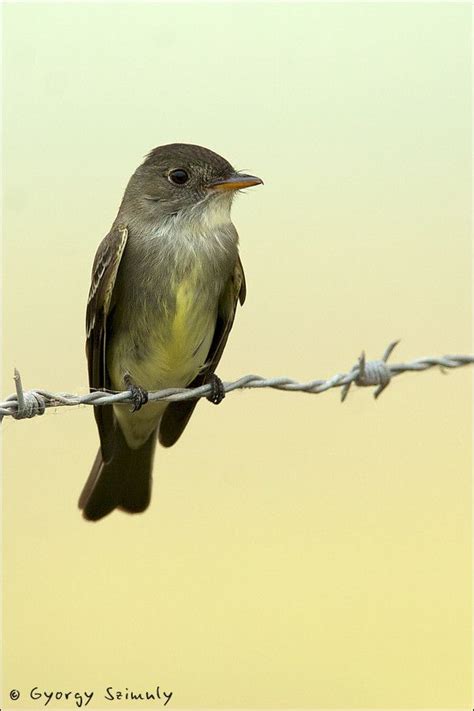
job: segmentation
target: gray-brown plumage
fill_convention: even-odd
[[[93,267],[86,319],[87,335],[86,348],[91,389],[133,390],[141,405],[144,391],[172,387],[196,386],[205,382],[216,369],[232,326],[238,301],[243,304],[245,297],[245,279],[238,253],[238,235],[230,219],[231,202],[236,191],[262,182],[259,178],[237,173],[226,160],[206,148],[185,144],[172,144],[154,149],[130,179],[114,224],[97,251]],[[100,519],[117,507],[129,512],[140,512],[147,508],[151,493],[151,477],[156,438],[165,446],[174,445],[186,426],[197,402],[147,403],[132,413],[127,405],[95,407],[94,411],[100,437],[100,448],[79,501],[84,517],[90,520]]]

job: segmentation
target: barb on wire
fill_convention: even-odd
[[[297,391],[315,394],[319,394],[333,388],[342,388],[341,401],[345,400],[352,385],[363,387],[376,386],[373,397],[377,398],[390,383],[393,377],[406,372],[420,372],[437,366],[441,370],[461,367],[474,363],[474,355],[447,355],[439,357],[425,357],[407,363],[389,364],[388,359],[399,341],[393,341],[386,349],[381,359],[367,360],[364,351],[356,363],[348,373],[339,373],[328,379],[320,379],[302,383],[284,376],[267,378],[256,375],[246,375],[235,381],[223,383],[224,394],[239,389],[269,388],[293,392]],[[24,391],[19,372],[15,369],[14,377],[16,392],[0,403],[0,421],[6,416],[22,419],[44,414],[45,410],[52,407],[87,405],[100,406],[114,404],[129,404],[133,402],[131,392],[127,390],[122,392],[99,390],[81,396],[67,393],[53,393],[41,389]],[[149,393],[149,402],[163,401],[172,402],[197,399],[209,396],[212,392],[212,384],[207,384],[194,388],[170,388]]]

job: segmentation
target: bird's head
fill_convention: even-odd
[[[226,210],[230,213],[231,200],[237,191],[263,183],[260,178],[235,171],[229,162],[211,150],[196,145],[174,143],[153,149],[132,176],[125,192],[123,206],[131,205],[145,217],[157,220],[195,209],[202,213]]]

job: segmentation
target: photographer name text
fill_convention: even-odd
[[[132,690],[127,687],[120,689],[108,685],[102,692],[97,693],[93,690],[59,690],[43,689],[37,686],[33,686],[28,693],[28,697],[39,704],[45,707],[49,705],[54,706],[54,702],[66,702],[73,703],[77,708],[86,707],[94,697],[110,702],[119,701],[127,701],[131,702],[140,701],[156,701],[158,705],[166,706],[173,695],[173,691],[165,691],[162,687],[158,686],[145,690]],[[22,694],[18,689],[12,689],[9,695],[11,700],[15,701],[19,700]]]

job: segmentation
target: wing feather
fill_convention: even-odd
[[[106,365],[107,318],[113,307],[113,293],[119,267],[127,241],[128,233],[127,227],[123,225],[117,225],[109,233],[100,244],[94,261],[86,314],[86,352],[88,360],[89,385],[91,390],[101,389],[109,387]],[[94,412],[100,434],[103,458],[107,460],[111,450],[114,426],[112,406],[94,407]]]

